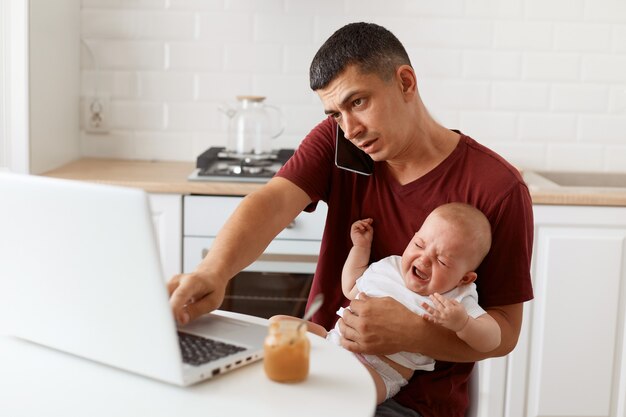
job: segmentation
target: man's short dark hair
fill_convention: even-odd
[[[382,80],[388,81],[393,75],[398,66],[405,64],[411,65],[407,52],[401,43],[390,31],[383,27],[372,23],[351,23],[341,28],[328,38],[315,55],[310,67],[310,87],[314,91],[325,87],[348,66],[354,64],[364,74],[374,73],[380,76]]]

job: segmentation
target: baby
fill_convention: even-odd
[[[463,203],[450,203],[441,206],[432,211],[407,246],[402,256],[390,256],[368,266],[373,238],[372,219],[357,220],[351,227],[352,248],[346,260],[342,273],[342,289],[347,299],[354,300],[361,292],[373,297],[391,296],[428,321],[448,328],[475,350],[486,352],[497,348],[500,343],[500,328],[496,321],[478,305],[475,281],[477,277],[475,270],[489,251],[491,240],[490,223],[478,209]],[[435,361],[431,358],[418,353],[401,352],[390,355],[357,355],[367,368],[375,381],[378,403],[392,397],[406,384],[415,370],[433,370]],[[338,325],[328,333],[321,325],[307,322],[308,330],[340,345],[340,334]],[[284,318],[277,315],[273,320]],[[337,314],[343,315],[343,308]]]

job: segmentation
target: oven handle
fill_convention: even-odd
[[[274,262],[297,263],[317,263],[319,256],[317,255],[292,254],[276,253],[264,253],[256,260],[259,261]],[[210,250],[205,247],[202,251],[202,259],[204,259]]]

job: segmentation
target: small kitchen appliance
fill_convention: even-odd
[[[284,122],[281,110],[275,106],[264,104],[266,97],[262,96],[237,96],[238,105],[234,108],[227,106],[222,106],[218,109],[229,117],[228,145],[226,149],[237,154],[250,154],[263,155],[268,153],[271,149],[271,140],[276,138],[284,131]]]
[[[223,105],[218,108],[229,118],[228,140],[225,147],[211,147],[197,158],[196,169],[187,179],[195,181],[220,181],[267,182],[294,153],[294,149],[273,149],[270,142],[284,132],[284,121],[281,110],[275,106],[265,104],[265,96],[236,96],[238,103],[235,107]]]

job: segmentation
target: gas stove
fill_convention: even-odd
[[[222,147],[212,147],[207,150],[197,157],[196,168],[188,178],[190,181],[225,181],[248,182],[267,182],[282,166],[294,153],[294,149],[279,149],[266,154],[240,154],[228,151]]]

